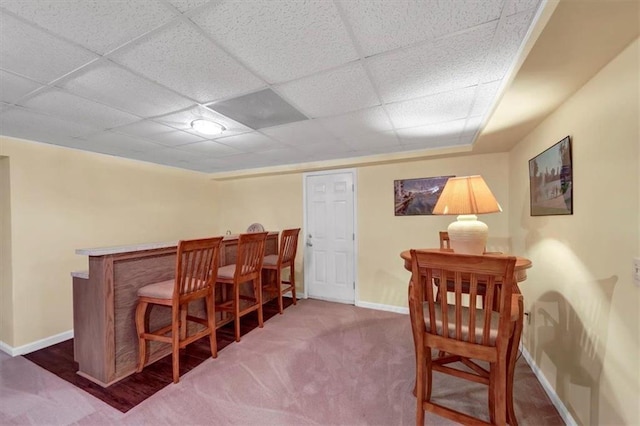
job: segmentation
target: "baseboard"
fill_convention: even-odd
[[[378,310],[392,312],[404,314],[409,314],[408,307],[400,307],[398,306],[381,304],[368,302],[356,301],[354,306]]]
[[[539,368],[530,354],[522,344],[520,348],[523,357],[530,367],[540,383],[544,390],[551,400],[554,405],[567,426],[577,426],[576,422],[560,399],[551,385]]]
[[[4,342],[0,341],[0,350],[8,354],[13,357],[30,353],[75,337],[74,336],[73,329],[65,332],[36,341],[31,343],[14,348]]]

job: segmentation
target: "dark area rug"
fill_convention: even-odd
[[[148,366],[140,373],[135,373],[108,387],[104,388],[76,374],[79,365],[73,360],[73,339],[24,355],[25,358],[110,405],[123,413],[128,411],[172,382],[172,363],[171,354]],[[180,351],[180,376],[182,376],[211,356],[208,339],[208,336],[195,342]],[[233,322],[217,330],[217,339],[218,351],[222,350],[234,341]],[[241,318],[241,334],[244,335],[258,326],[257,313],[253,312]],[[265,321],[278,314],[277,300],[273,299],[263,305],[263,315]],[[285,308],[292,304],[292,298],[284,298],[284,304]]]

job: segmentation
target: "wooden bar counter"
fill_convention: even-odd
[[[79,365],[78,374],[104,387],[112,384],[136,371],[138,347],[134,316],[137,300],[137,290],[148,284],[174,278],[177,242],[166,242],[127,246],[76,250],[76,254],[89,256],[89,273],[72,273],[73,281],[74,358]],[[223,266],[236,262],[238,235],[227,235],[221,245],[219,265]],[[149,354],[149,364],[171,353],[170,345],[163,345],[157,342],[151,342]],[[153,309],[150,316],[151,327],[170,323],[170,309]],[[277,254],[278,232],[269,232],[265,247],[265,254]],[[204,307],[189,307],[198,310]]]

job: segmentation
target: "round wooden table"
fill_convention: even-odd
[[[517,423],[513,406],[513,385],[515,365],[517,358],[518,348],[523,328],[524,307],[521,299],[519,305],[520,313],[509,346],[507,354],[509,362],[507,377],[507,401],[509,401],[507,408],[507,420],[510,425]],[[516,279],[514,293],[521,294],[520,290],[517,284],[519,282],[525,281],[527,277],[526,270],[532,267],[532,262],[528,259],[522,257],[516,256],[516,261],[514,273]],[[405,250],[400,253],[400,257],[404,260],[404,268],[411,272],[412,271],[410,250]],[[452,252],[452,249],[428,248],[416,250],[435,252]],[[485,253],[486,256],[500,256],[504,254],[493,252],[491,253]],[[408,283],[411,284],[411,277]]]
[[[516,256],[515,275],[516,281],[519,282],[525,281],[527,277],[526,270],[532,267],[532,262],[528,259],[522,257]],[[411,259],[410,250],[406,250],[401,252],[400,256],[404,261],[404,268],[411,272]],[[425,249],[417,249],[417,250],[433,252],[451,252],[451,250],[435,248],[427,248]],[[489,253],[485,253],[486,256],[490,256],[503,255],[502,253],[493,252]]]

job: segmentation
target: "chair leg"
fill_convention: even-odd
[[[512,426],[518,426],[513,403],[513,383],[515,371],[515,367],[518,351],[518,344],[519,344],[523,328],[524,309],[522,297],[519,300],[519,312],[520,314],[514,328],[514,331],[509,346],[508,354],[507,381],[506,395],[507,413],[507,421]]]
[[[426,348],[424,352],[424,357],[425,373],[426,377],[425,382],[425,401],[431,401],[432,381],[432,376],[433,378],[432,369],[432,361],[431,348]]]
[[[234,295],[233,296],[234,300],[233,304],[234,308],[234,325],[236,342],[240,342],[241,339],[240,334],[240,305],[239,288],[238,284],[234,283],[233,288]]]
[[[495,422],[499,425],[506,425],[507,417],[506,392],[507,366],[505,362],[499,362],[497,367],[496,382],[495,390],[496,394],[494,398],[495,408],[496,413],[495,416]]]
[[[282,274],[281,269],[277,269],[279,270],[276,270],[276,278],[275,282],[277,293],[278,300],[279,314],[282,315],[283,313],[283,299],[281,283],[282,281]]]
[[[187,336],[187,321],[188,307],[188,303],[187,305],[181,306],[180,307],[180,340],[185,340]]]
[[[425,415],[424,411],[425,391],[425,349],[423,344],[419,341],[416,356],[417,360],[416,365],[416,426],[423,426]]]
[[[146,360],[146,339],[142,336],[146,332],[145,327],[145,320],[148,303],[144,302],[138,302],[135,315],[136,329],[138,336],[138,342],[139,350],[138,359],[137,372],[141,372],[145,366]]]
[[[173,376],[173,382],[178,384],[179,380],[179,353],[180,341],[179,337],[180,329],[179,323],[180,309],[176,309],[175,306],[172,310],[172,354]]]
[[[294,305],[298,304],[297,303],[296,293],[295,278],[295,269],[292,261],[292,263],[290,267],[290,278],[289,278],[291,285],[291,290],[293,302]]]
[[[212,358],[217,358],[217,335],[216,330],[215,319],[214,304],[213,295],[208,295],[205,300],[206,306],[206,312],[208,324],[210,331],[210,346]]]
[[[259,274],[258,277],[253,280],[254,284],[254,290],[255,288],[254,294],[257,299],[258,307],[258,316],[259,328],[263,328],[264,324],[263,317],[262,293],[260,290],[262,286],[262,282]]]

